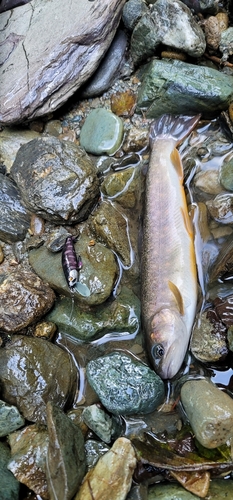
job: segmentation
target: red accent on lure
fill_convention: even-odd
[[[62,254],[62,265],[64,274],[69,287],[72,288],[75,286],[78,281],[79,276],[79,270],[80,270],[82,266],[82,264],[80,268],[81,259],[80,257],[78,261],[77,258],[72,237],[68,236],[66,239],[63,249]]]

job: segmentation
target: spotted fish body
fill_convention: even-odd
[[[197,280],[192,226],[188,213],[183,183],[183,170],[180,157],[176,147],[191,131],[199,120],[200,116],[194,117],[164,115],[152,124],[150,134],[151,155],[147,177],[143,238],[142,271],[142,316],[147,348],[154,369],[161,377],[165,379],[174,377],[182,365],[188,345],[196,310],[197,292]]]
[[[74,246],[73,240],[71,236],[68,236],[66,239],[65,244],[63,248],[62,255],[62,265],[65,277],[68,284],[69,288],[73,289],[77,283],[79,278],[79,271],[81,268],[79,263],[78,262]]]

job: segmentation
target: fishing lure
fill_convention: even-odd
[[[77,257],[73,241],[72,236],[68,236],[65,242],[62,253],[62,265],[64,274],[69,287],[71,292],[77,291],[80,295],[85,296],[90,296],[90,291],[88,287],[84,284],[79,281],[79,276],[82,265],[81,255]]]

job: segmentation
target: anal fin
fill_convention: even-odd
[[[184,307],[183,299],[181,294],[178,288],[174,283],[169,280],[168,283],[169,287],[175,298],[181,315],[183,316],[185,314]]]

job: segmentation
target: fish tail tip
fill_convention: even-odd
[[[156,138],[168,138],[172,139],[178,144],[192,131],[200,119],[202,114],[193,115],[179,115],[165,114],[160,117],[153,122],[152,121],[149,134],[150,144],[151,148]]]

